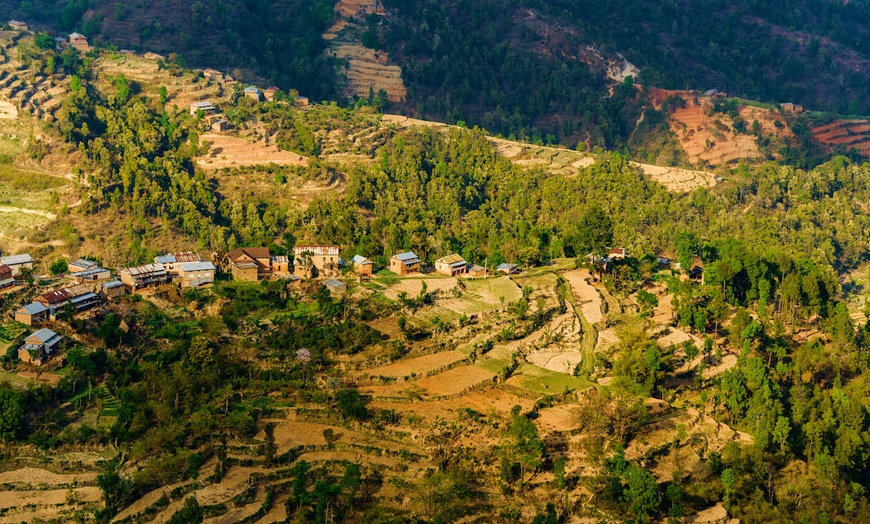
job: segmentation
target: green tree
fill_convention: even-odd
[[[20,392],[16,390],[7,382],[2,382],[0,385],[0,439],[7,442],[15,439],[22,426],[24,418],[24,401]]]
[[[48,269],[52,275],[59,275],[64,273],[68,271],[68,261],[64,258],[60,258],[52,262]]]

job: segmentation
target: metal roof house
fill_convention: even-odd
[[[331,279],[332,280],[327,280],[323,283],[332,295],[337,295],[342,294],[346,292],[346,284],[342,281]]]
[[[449,276],[454,276],[459,274],[463,274],[467,272],[468,264],[463,257],[457,254],[451,254],[435,261],[435,272]]]
[[[508,275],[516,273],[519,271],[518,265],[509,263],[503,263],[495,267],[495,271]]]
[[[261,91],[256,87],[251,85],[244,89],[244,96],[250,98],[259,102],[261,99]]]
[[[412,252],[406,252],[393,255],[390,259],[390,271],[400,275],[419,273],[422,263],[418,256]]]
[[[41,365],[54,354],[62,342],[64,337],[47,328],[43,328],[33,333],[25,339],[24,344],[18,349],[19,358],[23,361]]]
[[[49,312],[49,308],[39,302],[32,302],[15,312],[15,320],[24,324],[32,326],[48,320]]]
[[[82,258],[79,258],[68,263],[68,268],[71,273],[81,272],[89,270],[94,268],[101,267],[98,263],[94,261]]]
[[[160,286],[169,282],[169,273],[159,264],[147,264],[141,266],[126,268],[119,271],[121,281],[133,292],[144,288]]]
[[[24,267],[25,268],[32,269],[34,261],[29,254],[21,254],[17,255],[13,255],[0,257],[0,262],[10,267],[13,275],[18,275]]]
[[[200,110],[201,111],[206,114],[213,114],[217,112],[217,108],[211,101],[205,100],[191,103],[189,110],[191,116],[196,116]]]
[[[193,261],[191,262],[185,262],[177,265],[176,268],[178,272],[178,280],[181,287],[197,287],[213,283],[215,278],[216,268],[212,262],[206,261]]]

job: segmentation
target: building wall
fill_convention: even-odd
[[[356,274],[363,275],[371,277],[373,274],[373,264],[354,264],[354,271]]]
[[[235,265],[231,265],[231,272],[234,280],[243,281],[256,282],[258,279],[258,275],[259,273],[258,268],[240,268]]]

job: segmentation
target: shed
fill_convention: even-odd
[[[353,264],[353,269],[356,274],[359,275],[370,277],[373,275],[373,262],[367,258],[360,255],[355,255],[351,260]]]
[[[329,291],[333,295],[338,295],[342,294],[346,292],[346,285],[344,282],[337,280],[331,279],[324,282],[324,284]]]
[[[103,294],[108,298],[115,298],[122,295],[126,293],[126,287],[122,281],[116,279],[103,283],[101,289]]]
[[[212,122],[211,126],[211,130],[217,132],[226,132],[229,128],[229,121],[225,119],[221,118]]]

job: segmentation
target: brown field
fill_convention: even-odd
[[[870,155],[870,123],[866,120],[838,120],[829,124],[817,127],[812,130],[813,134],[813,140],[832,149],[840,147],[844,147],[848,149],[856,149],[864,155]]]
[[[436,370],[464,359],[466,355],[458,351],[452,350],[414,358],[404,359],[396,363],[364,370],[363,373],[373,377],[380,376],[384,376],[400,378],[408,376],[412,373],[421,374],[425,374],[431,371]]]
[[[524,411],[530,409],[534,403],[532,399],[518,395],[512,390],[497,386],[482,390],[469,392],[458,398],[420,402],[411,402],[374,399],[372,406],[378,409],[394,409],[398,412],[416,415],[427,419],[434,418],[448,419],[456,415],[457,410],[464,408],[472,409],[484,414],[504,414],[509,412],[513,406],[520,405]]]
[[[492,380],[496,374],[481,367],[473,365],[466,365],[457,367],[436,375],[425,377],[415,381],[400,382],[384,386],[368,386],[360,389],[376,397],[404,396],[408,390],[417,391],[422,395],[429,396],[446,396],[458,394],[472,387]]]
[[[686,100],[686,107],[676,109],[671,115],[669,124],[681,146],[693,163],[705,163],[713,166],[731,163],[744,159],[757,159],[762,157],[753,135],[738,133],[732,129],[732,122],[728,115],[712,113],[713,104],[709,97],[704,97],[693,91],[671,91],[660,89],[650,89],[651,98],[656,108],[660,108],[663,101],[670,96],[678,96]],[[778,128],[773,124],[777,121],[784,124],[784,119],[775,111],[756,107],[744,106],[737,110],[749,127],[757,119],[764,133],[771,135],[777,140],[792,137],[793,133],[785,126]]]
[[[217,133],[207,133],[202,135],[202,139],[210,143],[209,152],[205,155],[197,158],[197,165],[207,169],[216,169],[226,167],[233,167],[274,164],[279,165],[293,165],[304,166],[308,164],[308,159],[292,152],[280,150],[275,146],[262,141],[252,142],[243,138]]]
[[[416,298],[422,290],[423,282],[426,282],[427,293],[433,293],[450,290],[456,287],[458,279],[450,277],[441,277],[435,276],[431,277],[413,276],[404,278],[399,282],[391,286],[383,292],[384,296],[392,300],[397,300],[399,293],[403,292],[407,293],[408,298]]]
[[[604,318],[602,311],[602,299],[598,291],[589,282],[591,276],[588,270],[583,269],[572,271],[567,271],[561,274],[570,284],[581,313],[590,323],[595,324],[601,322]]]

